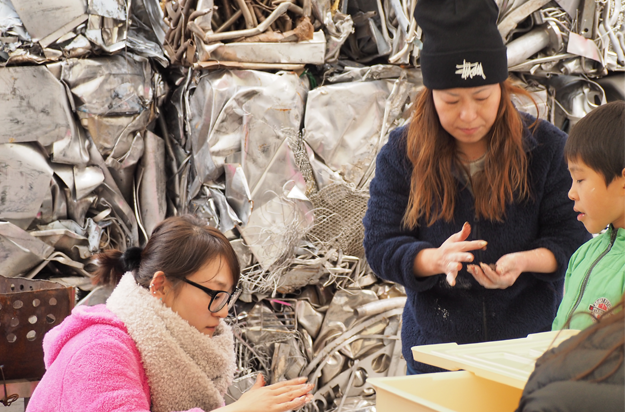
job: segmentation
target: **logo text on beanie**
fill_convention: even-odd
[[[456,70],[455,74],[460,74],[462,79],[472,78],[476,76],[480,76],[484,79],[487,79],[483,71],[482,64],[479,62],[473,63],[467,62],[464,59],[462,65],[456,65],[457,70]]]

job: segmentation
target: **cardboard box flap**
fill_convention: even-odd
[[[536,359],[549,349],[557,346],[563,341],[577,334],[579,330],[564,330],[531,334],[524,338],[460,345],[453,343],[437,344],[412,347],[413,358],[417,361],[450,370],[465,370],[470,371],[481,377],[522,389],[533,371]]]

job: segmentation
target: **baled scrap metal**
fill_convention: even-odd
[[[288,42],[269,43],[265,42],[239,42],[223,44],[216,47],[209,53],[204,53],[202,48],[198,50],[201,61],[212,60],[221,62],[228,61],[234,62],[253,63],[260,62],[274,64],[314,64],[319,65],[325,63],[326,41],[323,31],[316,31],[310,40],[304,40],[296,43]]]
[[[35,237],[48,244],[56,250],[61,251],[72,259],[75,260],[88,259],[91,255],[88,246],[88,239],[68,229],[52,229],[50,230],[39,230],[29,232],[31,236]]]
[[[215,210],[219,212],[219,224],[218,226],[221,231],[225,233],[242,224],[242,222],[237,215],[228,202],[222,188],[214,188],[210,187],[208,190],[215,206]]]
[[[165,39],[165,33],[167,29],[164,19],[164,13],[160,6],[159,1],[153,0],[133,0],[125,3],[130,5],[130,12],[132,17],[129,26],[127,43],[128,47],[136,53],[144,57],[152,59],[157,62],[163,67],[168,67],[170,62],[165,55],[163,46]]]
[[[407,1],[401,2],[397,0],[355,0],[347,1],[343,0],[341,3],[342,13],[349,13],[352,17],[355,30],[348,38],[342,49],[343,53],[351,59],[360,62],[365,63],[384,56],[387,60],[397,64],[406,64],[417,57],[419,50],[414,41],[417,35],[416,24],[413,14],[416,1]]]
[[[299,196],[289,199],[289,193],[276,192],[272,190],[273,181],[267,181],[267,191],[259,193],[259,206],[256,206],[249,218],[248,224],[240,229],[241,235],[264,271],[275,270],[278,274],[276,263],[281,264],[292,258],[293,248],[298,245],[313,221],[312,206],[309,201],[303,199]],[[295,165],[289,150],[285,144],[279,154],[285,156],[278,159],[285,161],[286,165],[291,167]],[[281,281],[275,284],[269,283],[260,286],[264,289],[281,286]],[[276,161],[275,166],[282,165]],[[298,193],[304,193],[299,188]]]
[[[36,266],[50,256],[54,251],[53,247],[32,236],[27,232],[9,222],[0,222],[0,271],[4,276],[11,277],[15,277],[25,273]]]
[[[327,39],[320,30],[313,35],[316,26],[313,18],[311,0],[305,0],[297,4],[293,2],[269,2],[255,1],[251,2],[222,0],[217,5],[211,0],[200,0],[194,5],[191,0],[183,1],[166,1],[165,6],[165,20],[169,27],[165,40],[165,48],[171,60],[175,63],[189,66],[195,64],[204,67],[217,64],[223,67],[253,68],[248,65],[268,65],[264,68],[274,67],[287,69],[289,65],[302,64],[323,64]]]
[[[235,331],[240,330],[244,335],[234,334],[240,339],[237,351],[237,359],[241,366],[240,380],[250,373],[246,365],[253,365],[266,373],[267,379],[272,382],[303,374],[309,377],[309,381],[319,385],[315,392],[315,404],[307,405],[304,410],[325,410],[338,406],[343,397],[370,397],[374,394],[365,382],[367,377],[404,373],[405,365],[401,359],[401,346],[399,340],[399,319],[405,298],[379,300],[373,290],[336,290],[330,306],[321,306],[322,302],[309,286],[295,300],[287,298],[266,298],[257,303],[237,305],[237,316],[230,318]],[[322,323],[339,328],[344,332],[316,338],[317,354],[313,353],[313,341],[306,329],[316,322],[318,328]],[[363,308],[362,314],[352,310],[354,306]],[[379,307],[384,309],[385,313],[379,313]],[[381,286],[377,292],[387,290]],[[236,384],[232,391],[238,392]],[[365,308],[377,304],[370,310]],[[358,305],[360,301],[369,303]],[[349,361],[345,354],[351,357]]]
[[[138,0],[130,2],[123,0],[55,0],[44,3],[32,0],[18,1],[15,9],[9,0],[3,0],[0,4],[1,9],[7,13],[0,14],[0,36],[4,34],[0,46],[0,62],[16,64],[25,63],[47,63],[57,61],[70,57],[81,57],[95,51],[99,52],[114,53],[127,48],[140,55],[154,59],[164,68],[170,63],[165,56],[162,48],[165,26],[162,12],[156,0]],[[11,17],[2,19],[7,15]]]
[[[562,0],[560,7],[552,7],[543,0],[532,0],[518,4],[509,4],[507,9],[501,11],[499,29],[508,41],[508,58],[510,70],[517,72],[527,72],[544,77],[553,74],[584,74],[591,77],[604,77],[608,70],[625,71],[625,44],[623,40],[623,29],[624,10],[620,0],[605,2],[588,1],[575,4]],[[531,30],[514,28],[519,24],[531,18]],[[525,60],[534,55],[533,59]]]
[[[16,143],[37,141],[44,146],[48,146],[65,138],[74,136],[77,132],[70,106],[67,100],[64,85],[44,66],[29,66],[27,67],[8,67],[0,68],[0,121],[3,125],[0,135],[0,143]]]
[[[324,320],[315,343],[314,350],[315,356],[325,347],[327,342],[341,335],[348,330],[354,325],[359,316],[355,313],[353,308],[378,300],[376,294],[370,290],[338,290],[334,296],[332,302],[325,315]],[[344,353],[353,358],[353,352],[348,348]]]
[[[50,183],[50,191],[47,193],[41,206],[41,214],[40,218],[41,222],[51,222],[68,218],[67,199],[64,190],[64,186],[55,172],[53,178]]]
[[[25,44],[33,41],[24,27],[22,22],[14,8],[10,0],[0,0],[0,66],[2,65],[2,61],[8,60],[10,55]]]
[[[165,5],[165,21],[169,27],[165,40],[165,48],[171,60],[175,63],[187,65],[212,58],[210,44],[254,36],[259,36],[252,41],[270,41],[274,42],[312,40],[313,27],[309,19],[311,15],[310,5],[305,3],[302,8],[293,3],[289,2],[267,4],[262,2],[222,1],[220,5],[216,5],[211,1],[200,1],[193,5],[191,0],[167,1]],[[244,28],[236,31],[237,21]],[[261,55],[258,63],[265,62]],[[295,22],[295,16],[302,16]]]
[[[201,76],[197,85],[189,94],[188,116],[191,145],[195,161],[194,167],[197,178],[202,184],[218,178],[223,172],[223,165],[229,156],[239,157],[251,191],[253,191],[285,138],[281,132],[283,128],[299,130],[302,119],[308,87],[295,73],[283,73],[275,74],[253,71],[219,71]]]
[[[18,144],[6,143],[0,145],[0,219],[13,223],[25,230],[37,216],[46,195],[50,190],[50,184],[53,173],[52,168],[48,165],[46,157],[41,153],[35,145],[26,143]]]
[[[565,120],[568,124],[568,128],[572,127],[584,116],[598,106],[606,103],[606,99],[605,92],[599,84],[589,79],[580,78],[575,76],[559,76],[549,80],[547,84],[555,89],[555,95],[554,104],[558,110],[555,112],[553,122],[562,128],[566,127]]]
[[[378,81],[345,83],[319,87],[309,92],[307,103],[304,138],[311,147],[330,167],[339,172],[347,182],[357,183],[372,159],[382,124],[385,104],[393,85],[392,81],[382,80]],[[368,122],[361,122],[364,117]]]
[[[3,177],[0,181],[4,195],[0,214],[1,218],[24,228],[32,228],[33,224],[42,225],[53,224],[55,220],[69,217],[80,225],[84,225],[86,216],[89,210],[98,207],[96,201],[107,201],[93,192],[105,193],[102,187],[107,178],[111,181],[111,177],[103,163],[84,166],[69,166],[50,163],[45,154],[40,151],[40,147],[30,143],[14,144],[1,144],[0,163],[6,166],[0,172]],[[10,276],[22,276],[31,277],[38,273],[49,261],[54,261],[75,269],[80,274],[86,274],[80,261],[89,258],[92,253],[100,249],[101,228],[87,217],[89,239],[85,238],[71,227],[54,227],[32,232],[19,231],[16,226],[4,234],[3,251],[7,256],[3,261],[3,274]],[[111,202],[123,210],[123,200],[107,193],[105,197],[111,198]],[[132,236],[128,236],[128,242],[132,242]],[[125,246],[127,242],[123,242],[121,246]],[[62,252],[54,252],[55,248]],[[36,239],[43,239],[44,243]]]
[[[381,331],[378,326],[381,322],[391,322],[401,316],[402,307],[368,318],[363,318],[356,324],[340,336],[327,343],[325,348],[311,360],[302,373],[308,376],[309,382],[319,385],[314,393],[314,404],[306,410],[329,410],[340,406],[344,398],[357,396],[363,398],[371,397],[374,393],[368,385],[364,384],[367,377],[380,376],[393,376],[405,373],[405,363],[400,359],[401,345],[399,334],[388,329]],[[336,356],[344,356],[338,353],[357,341],[366,341],[379,342],[374,346],[370,346],[370,350],[363,353],[351,362],[344,363],[348,367],[338,369],[340,373],[336,374],[337,368],[334,364]],[[335,376],[330,380],[326,382],[324,376],[325,371],[330,372]],[[366,332],[372,328],[381,332],[371,334]],[[384,346],[379,343],[385,341]]]
[[[75,196],[76,200],[79,200],[85,197],[98,187],[102,183],[104,182],[104,175],[101,169],[96,166],[90,166],[82,168],[73,167]]]
[[[191,148],[193,177],[187,198],[193,201],[200,192],[200,186],[217,181],[224,173],[224,167],[233,160],[240,165],[239,173],[225,172],[227,196],[240,215],[235,215],[237,222],[249,222],[242,231],[251,230],[246,234],[249,247],[261,253],[260,239],[264,241],[266,237],[252,231],[251,227],[258,227],[262,230],[270,226],[270,222],[263,222],[263,216],[284,221],[284,210],[275,211],[285,205],[271,200],[282,194],[284,184],[290,181],[300,182],[305,191],[305,184],[295,164],[287,142],[287,136],[282,130],[298,130],[302,120],[307,87],[294,73],[274,74],[250,71],[228,71],[205,74],[197,80],[197,85],[189,87],[187,112],[189,125],[186,146]],[[211,197],[217,209],[214,214],[223,217],[230,216],[231,204],[223,202],[220,193],[211,188]],[[256,215],[251,210],[251,201],[260,212]],[[229,224],[222,227],[226,231],[235,225]],[[261,224],[253,223],[260,218]]]
[[[253,203],[245,175],[244,171],[240,164],[233,164],[225,163],[224,166],[226,186],[225,189],[225,195],[229,204],[241,221],[242,225],[246,225],[253,208]]]
[[[66,33],[73,30],[77,26],[87,20],[87,16],[86,2],[83,0],[58,0],[47,2],[42,2],[39,0],[19,0],[12,3],[33,40],[38,42],[44,47],[50,44]]]
[[[395,336],[392,344],[379,349],[366,357],[356,360],[351,368],[347,368],[326,384],[318,388],[314,393],[313,402],[319,411],[324,410],[349,411],[355,409],[350,409],[345,405],[374,405],[373,409],[362,409],[362,411],[375,410],[375,392],[372,386],[366,382],[367,378],[402,375],[404,370],[391,372],[389,366],[390,361],[395,354],[394,348],[401,345],[399,337]]]
[[[86,221],[85,227],[82,227],[72,220],[57,220],[45,225],[38,225],[38,230],[43,232],[48,231],[69,231],[81,238],[87,239],[89,252],[94,253],[100,249],[100,241],[103,229],[91,218],[87,218]],[[34,231],[30,233],[35,237],[37,232]]]
[[[333,16],[329,13],[328,17],[324,19],[325,31],[327,32],[326,36],[327,40],[326,47],[325,62],[331,63],[338,61],[341,48],[353,30],[353,21],[350,15],[337,12],[335,12]]]
[[[88,10],[89,14],[97,15],[114,19],[119,20],[126,21],[126,2],[123,0],[88,0]]]
[[[307,101],[304,139],[321,159],[335,171],[339,173],[346,182],[360,186],[378,151],[384,143],[389,129],[402,113],[412,89],[419,86],[409,82],[400,74],[400,79],[390,79],[340,83],[320,87],[311,91]],[[363,117],[368,122],[362,122]]]
[[[107,248],[116,248],[124,251],[127,247],[135,246],[139,244],[138,226],[136,217],[131,207],[124,197],[109,169],[93,141],[90,141],[89,148],[90,161],[89,166],[98,166],[103,173],[104,177],[104,182],[97,187],[93,193],[93,205],[98,212],[96,216],[100,216],[100,213],[106,213],[106,217],[101,218],[109,221],[108,239]],[[85,221],[86,215],[91,206],[81,211],[82,213],[74,219],[79,225],[83,226]]]
[[[133,184],[136,165],[144,154],[144,138],[142,133],[153,118],[154,94],[154,83],[157,77],[154,73],[148,60],[135,55],[128,54],[94,59],[70,59],[64,62],[61,77],[69,87],[75,101],[77,113],[96,145],[99,152],[106,157],[106,163],[126,200],[131,204],[133,197]]]
[[[62,79],[69,87],[76,100],[76,112],[88,115],[132,115],[140,113],[148,109],[153,99],[152,72],[148,59],[130,54],[90,59],[68,59],[63,66]]]
[[[140,162],[140,169],[137,173],[136,185],[137,187],[137,200],[140,220],[147,239],[149,237],[158,223],[165,219],[167,210],[166,197],[166,177],[165,170],[162,166],[165,161],[165,143],[163,139],[151,132],[147,131],[144,138],[145,151]]]

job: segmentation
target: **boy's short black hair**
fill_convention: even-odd
[[[598,173],[602,174],[607,186],[616,178],[621,176],[625,165],[625,101],[614,101],[595,109],[577,122],[571,131],[564,148],[564,157],[570,161],[581,161]]]

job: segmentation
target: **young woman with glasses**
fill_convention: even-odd
[[[278,412],[297,409],[312,399],[311,387],[301,378],[266,386],[261,374],[254,386],[237,401],[224,407],[224,395],[233,378],[235,367],[232,330],[223,320],[237,297],[240,268],[237,257],[228,240],[217,230],[203,224],[191,216],[170,217],[157,226],[144,249],[131,248],[124,252],[109,250],[95,257],[96,268],[94,282],[117,285],[106,304],[90,307],[80,306],[60,325],[46,335],[43,343],[46,372],[29,402],[28,411],[177,411],[190,410],[197,412],[218,409],[225,412],[249,411]]]

